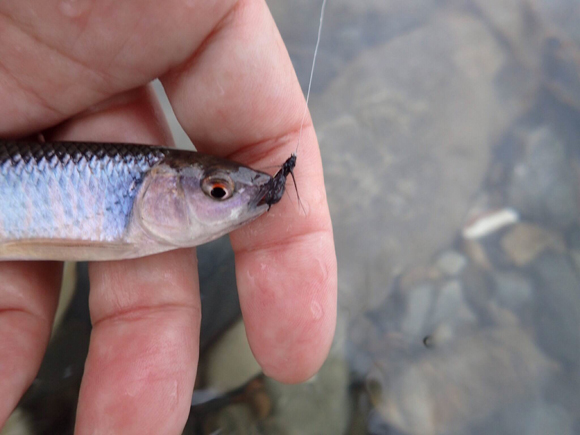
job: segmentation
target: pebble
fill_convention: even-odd
[[[437,347],[449,342],[457,337],[457,332],[451,326],[447,324],[441,324],[429,335],[425,336],[423,340],[424,345],[429,348]]]
[[[520,319],[511,311],[498,305],[494,302],[490,302],[488,306],[488,312],[492,319],[494,325],[501,327],[516,327],[520,325]]]
[[[441,288],[439,292],[433,313],[433,323],[436,325],[443,322],[447,322],[457,317],[464,303],[461,283],[455,279],[444,284]]]
[[[345,433],[351,413],[351,404],[349,398],[349,385],[348,367],[342,358],[331,355],[325,362],[317,375],[306,383],[294,385],[285,385],[266,377],[266,389],[276,412],[272,417],[263,422],[263,433],[274,434],[308,434],[331,435]]]
[[[252,353],[247,340],[244,323],[240,320],[227,331],[223,335],[204,355],[202,364],[205,368],[205,380],[206,388],[212,389],[223,392],[231,390],[242,385],[261,372],[261,368],[255,359]],[[235,358],[231,357],[235,354]]]
[[[555,253],[545,253],[532,265],[534,273],[539,277],[535,315],[535,324],[537,339],[542,348],[552,357],[556,358],[564,363],[577,367],[580,359],[580,280],[568,256]]]
[[[213,418],[206,425],[204,433],[215,434],[223,434],[252,435],[256,435],[257,421],[250,406],[245,403],[235,403],[221,409],[217,415]],[[192,432],[190,432],[197,435],[198,431]]]
[[[33,435],[34,433],[28,418],[25,412],[20,409],[16,409],[10,416],[2,429],[0,426],[0,435]]]
[[[415,266],[417,267],[410,268],[403,273],[399,279],[400,287],[404,290],[408,288],[412,288],[425,282],[429,282],[436,281],[442,278],[442,274],[440,270],[434,267],[430,266]]]
[[[467,259],[462,255],[456,251],[450,250],[441,254],[438,258],[436,262],[438,268],[446,275],[452,277],[457,276],[463,269],[467,263]]]
[[[524,157],[514,168],[511,185],[508,192],[510,202],[520,213],[523,218],[561,229],[565,229],[578,222],[580,214],[580,195],[577,177],[571,165],[564,145],[549,127],[540,127],[528,133],[526,151]]]
[[[505,208],[503,209],[490,211],[476,216],[467,222],[462,231],[462,234],[465,239],[477,239],[482,238],[516,222],[519,220],[519,216],[517,212],[510,208]]]
[[[464,239],[462,242],[462,246],[468,257],[473,263],[482,269],[486,270],[490,270],[492,266],[485,249],[483,245],[479,241],[470,239]]]
[[[520,223],[513,226],[504,236],[501,241],[501,246],[515,265],[520,266],[525,266],[531,262],[547,249],[550,249],[559,252],[565,252],[565,244],[560,235],[536,225],[528,223]]]
[[[496,288],[496,295],[500,304],[512,310],[517,310],[524,305],[532,302],[533,292],[532,284],[530,282],[526,277],[518,273],[506,272],[496,272],[493,274],[493,278]]]
[[[434,300],[434,288],[427,283],[408,292],[407,299],[407,306],[406,315],[403,320],[401,326],[401,331],[413,337],[421,335],[425,335],[424,325]]]

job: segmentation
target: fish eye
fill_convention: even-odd
[[[231,179],[224,177],[220,177],[210,176],[205,178],[202,182],[202,188],[205,194],[213,199],[220,201],[226,200],[232,196],[234,191],[234,184]]]

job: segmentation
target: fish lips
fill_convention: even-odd
[[[261,189],[257,206],[266,205],[270,207],[280,201],[285,191],[285,187],[286,177],[281,174],[277,174],[277,176],[271,178]]]

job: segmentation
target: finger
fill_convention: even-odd
[[[154,0],[125,0],[121,2],[108,2],[88,0],[2,0],[0,4],[0,101],[0,136],[24,135],[54,125],[87,108],[116,94],[144,85],[190,56],[236,1],[170,0],[161,2]]]
[[[180,434],[188,417],[197,366],[201,313],[197,277],[197,267],[194,250],[181,250],[129,261],[92,264],[90,272],[92,288],[90,298],[91,317],[94,326],[82,385],[77,418],[77,433],[168,434]]]
[[[49,340],[58,298],[58,293],[62,271],[62,264],[51,262],[0,262],[0,428],[2,427],[19,400],[36,376]]]
[[[146,86],[131,90],[115,96],[97,105],[91,107],[82,113],[55,127],[45,132],[46,140],[78,140],[84,136],[86,141],[89,136],[95,141],[106,142],[119,142],[174,146],[173,139],[162,109],[151,86]]]
[[[194,250],[180,250],[134,260],[99,262],[90,264],[91,293],[90,307],[93,330],[79,400],[76,429],[76,434],[95,433],[137,433],[180,434],[189,413],[198,357],[200,319],[201,315],[195,254]],[[159,114],[149,90],[138,90],[127,102],[122,98],[100,111],[81,116],[54,133],[57,139],[99,139],[148,143],[160,143],[168,135],[166,124],[155,117]]]
[[[214,143],[222,146],[214,151],[224,154],[235,151],[239,160],[267,165],[287,157],[288,143],[295,142],[299,106],[303,101],[286,53],[264,4],[257,1],[245,1],[230,9],[235,2],[173,1],[163,2],[129,0],[116,7],[114,20],[108,3],[79,0],[72,2],[53,0],[44,3],[46,10],[31,0],[0,1],[0,96],[5,103],[0,108],[0,136],[32,131],[57,122],[120,91],[145,82],[189,57],[189,61],[178,70],[184,75],[200,79],[208,88],[198,95],[188,93],[178,112],[183,123],[203,149],[205,135],[206,147]],[[275,237],[285,236],[293,241],[292,234],[325,233],[323,247],[314,252],[321,259],[329,278],[316,292],[321,300],[298,296],[291,299],[303,308],[313,302],[312,308],[316,313],[318,304],[325,313],[312,341],[329,343],[329,333],[320,331],[333,329],[335,290],[336,268],[329,235],[330,227],[321,175],[318,151],[315,144],[301,147],[298,176],[304,202],[312,206],[305,225],[297,225],[295,213],[278,218],[273,233],[259,223],[252,228],[263,235],[261,240],[247,244],[248,250],[259,250],[260,244],[275,243]],[[186,118],[193,113],[201,113],[199,125],[212,125],[214,129],[193,134],[196,121]],[[317,363],[296,364],[294,379],[306,376]],[[250,337],[264,366],[268,366],[267,354],[257,349],[262,340]],[[208,71],[208,62],[220,61],[224,59],[214,71]],[[313,360],[322,360],[325,351],[311,353]],[[174,89],[186,91],[194,87],[177,84]],[[273,275],[282,278],[289,274],[278,275],[279,268],[272,267]],[[248,288],[241,273],[240,289]],[[229,85],[233,80],[239,84],[238,92]],[[282,316],[293,324],[297,316]],[[239,248],[243,250],[245,239],[240,236]],[[288,354],[298,349],[288,344]],[[214,80],[213,73],[220,76],[220,81]],[[229,137],[217,133],[221,128]],[[275,207],[282,213],[284,204]],[[226,146],[226,140],[231,140],[232,146]],[[233,103],[228,107],[227,100],[231,98]],[[312,221],[320,227],[315,231]],[[249,323],[254,316],[246,316]],[[173,93],[174,104],[178,95]]]
[[[265,216],[231,235],[236,256],[237,276],[242,309],[252,350],[267,374],[286,382],[301,381],[315,373],[325,359],[331,343],[336,321],[336,262],[331,225],[323,181],[321,159],[311,121],[307,118],[295,172],[301,197],[307,213],[302,216],[296,203],[285,198]],[[162,80],[178,119],[198,149],[230,157],[258,168],[282,163],[296,147],[304,105],[304,99],[286,50],[264,0],[240,0],[194,56],[181,67],[164,76]]]

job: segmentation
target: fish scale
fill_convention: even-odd
[[[125,144],[57,143],[44,144],[15,142],[0,143],[0,159],[2,163],[0,171],[0,196],[2,203],[0,210],[0,227],[5,229],[4,234],[11,239],[44,238],[63,239],[73,237],[79,240],[117,242],[125,233],[135,196],[146,172],[165,157],[166,150],[156,147],[148,147]]]

